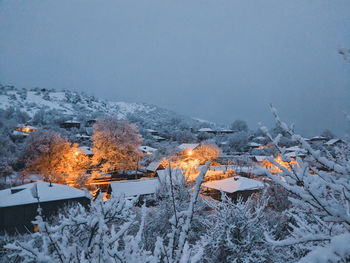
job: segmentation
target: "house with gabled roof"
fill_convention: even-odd
[[[46,218],[55,214],[60,208],[73,203],[79,203],[86,206],[90,203],[91,195],[86,191],[75,188],[65,185],[46,182],[35,182],[5,189],[0,191],[0,231],[5,231],[10,232],[17,231],[22,232],[28,230],[32,231],[35,228],[31,222],[35,219],[39,205],[42,210],[42,215]]]
[[[220,180],[209,181],[202,184],[202,189],[204,190],[204,194],[207,194],[216,199],[221,200],[221,190],[234,200],[236,200],[239,198],[246,199],[252,194],[264,188],[264,184],[262,182],[244,177],[238,176],[228,178]]]

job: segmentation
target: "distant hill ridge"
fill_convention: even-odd
[[[26,112],[31,118],[41,110],[52,110],[69,118],[73,118],[84,115],[87,118],[95,118],[102,115],[108,114],[115,115],[121,119],[128,119],[134,122],[147,124],[151,127],[162,125],[162,123],[177,122],[185,122],[192,126],[198,127],[209,126],[213,127],[215,124],[211,122],[181,115],[172,111],[148,104],[144,103],[113,102],[97,98],[93,96],[89,96],[82,92],[68,91],[58,91],[38,88],[28,89],[23,89],[11,86],[0,86],[0,109],[4,109],[14,107]]]

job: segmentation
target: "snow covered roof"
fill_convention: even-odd
[[[152,172],[156,171],[156,170],[159,166],[161,162],[162,161],[154,161],[152,162],[148,165],[146,169],[149,171],[154,171]]]
[[[284,155],[287,156],[291,158],[292,157],[294,158],[298,156],[298,157],[302,157],[306,156],[306,152],[289,152]]]
[[[340,139],[332,139],[328,141],[324,144],[331,146],[337,143],[344,142]]]
[[[250,147],[256,147],[263,146],[261,144],[254,142],[249,142],[247,145]]]
[[[227,178],[222,180],[210,181],[202,184],[203,187],[211,188],[212,189],[221,190],[227,193],[232,193],[240,191],[253,190],[263,189],[264,185],[262,182],[247,178],[243,177],[236,176],[236,177]]]
[[[76,134],[75,137],[80,138],[91,138],[91,136],[90,135],[82,134],[78,133],[80,134]]]
[[[267,156],[253,156],[254,159],[258,162],[262,162],[267,159]]]
[[[0,191],[0,207],[6,207],[22,205],[26,204],[37,203],[37,199],[33,196],[33,192],[36,184],[37,190],[40,202],[45,202],[52,201],[69,199],[85,197],[90,198],[90,194],[82,190],[65,185],[52,183],[52,185],[50,188],[50,183],[46,182],[36,182],[6,189]],[[15,191],[15,193],[10,193]]]
[[[30,134],[20,131],[14,130],[12,134],[15,136],[27,136]]]
[[[138,148],[144,152],[152,152],[150,153],[155,152],[158,150],[155,148],[153,148],[149,146],[141,146]]]
[[[214,132],[214,130],[210,128],[202,128],[197,131],[201,132]]]
[[[147,132],[152,133],[158,133],[158,132],[152,129],[146,129]]]
[[[74,124],[72,123],[76,124],[80,124],[80,122],[75,120],[68,120],[62,123],[68,123],[66,124],[71,123]]]
[[[199,144],[197,143],[192,144],[188,143],[184,143],[180,145],[177,147],[181,150],[191,149],[192,150],[199,146]]]
[[[153,136],[154,139],[159,140],[166,140],[166,139],[160,136],[154,135],[156,136]]]
[[[261,141],[267,140],[266,139],[266,137],[262,136],[257,136],[259,137],[255,137],[254,140]]]
[[[314,137],[313,137],[309,140],[312,141],[327,140],[329,140],[325,137],[321,136],[316,136]]]
[[[308,152],[306,150],[297,146],[291,146],[293,147],[286,148],[285,151],[288,152],[293,152],[304,153]]]
[[[147,179],[120,181],[111,182],[110,184],[112,191],[113,192],[119,194],[121,193],[125,195],[125,197],[129,197],[133,196],[150,194],[154,194],[159,186],[159,182],[158,178],[149,178]]]
[[[92,148],[87,146],[82,146],[78,148],[87,155],[92,155],[93,153]]]

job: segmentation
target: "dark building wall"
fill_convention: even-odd
[[[37,211],[38,207],[38,203],[31,203],[33,204],[18,205],[20,206],[2,207],[0,209],[0,232],[5,232],[12,233],[16,231],[21,232],[25,232],[26,228],[32,232],[34,227],[31,222],[34,220],[38,213]],[[43,217],[46,219],[53,215],[57,214],[58,210],[68,205],[79,203],[86,207],[90,204],[90,199],[86,197],[82,197],[80,198],[68,199],[46,202],[40,202],[40,206],[42,210]]]
[[[60,126],[61,128],[68,129],[75,128],[79,129],[80,127],[80,123],[61,123]]]

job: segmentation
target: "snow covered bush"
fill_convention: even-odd
[[[270,233],[271,231],[267,223],[267,219],[264,210],[266,209],[267,199],[265,196],[260,197],[258,201],[250,198],[245,202],[241,199],[236,202],[233,201],[223,193],[221,202],[212,200],[208,203],[214,211],[207,222],[207,233],[203,241],[205,244],[205,258],[207,262],[276,262],[272,259],[277,258],[278,253],[273,253],[271,246],[264,240],[264,232]]]
[[[172,229],[163,237],[158,237],[154,251],[158,251],[160,262],[164,262],[168,263],[175,262],[198,262],[202,257],[204,252],[202,246],[198,243],[194,244],[190,243],[189,236],[193,219],[195,214],[195,207],[199,197],[200,187],[211,162],[207,162],[196,179],[195,184],[191,193],[187,208],[180,212],[176,206],[175,197],[173,193],[173,183],[172,175],[169,173],[171,201],[173,205],[173,214],[169,221]]]
[[[312,251],[299,262],[350,262],[350,247],[349,243],[350,233],[350,162],[348,153],[344,152],[338,153],[342,155],[341,162],[336,161],[327,155],[322,155],[319,150],[314,150],[306,140],[301,136],[294,133],[293,129],[285,123],[281,121],[275,109],[271,107],[273,113],[279,127],[303,148],[308,152],[308,162],[299,157],[296,158],[297,163],[292,164],[290,158],[284,154],[286,149],[279,146],[280,134],[273,138],[264,126],[262,128],[279,150],[281,154],[282,160],[291,163],[288,167],[284,167],[270,158],[270,161],[282,171],[276,175],[267,170],[262,172],[266,174],[275,182],[282,186],[293,196],[288,197],[293,206],[294,222],[290,224],[292,231],[288,238],[281,240],[274,240],[266,233],[267,238],[274,246],[283,246],[304,245],[305,252]]]
[[[26,240],[22,242],[17,241],[5,247],[10,250],[9,257],[26,262],[126,262],[136,251],[127,255],[124,253],[131,243],[126,233],[132,224],[135,223],[133,214],[129,208],[134,204],[131,202],[127,202],[125,198],[121,196],[117,196],[104,203],[102,199],[97,200],[88,210],[80,205],[75,206],[70,208],[66,214],[61,214],[58,220],[58,224],[51,224],[44,221],[42,217],[38,215],[33,223],[38,225],[39,232],[33,234]]]
[[[193,185],[187,185],[184,176],[179,169],[171,170],[167,167],[168,174],[167,183],[163,180],[156,194],[157,205],[153,207],[149,207],[147,210],[146,222],[143,236],[145,245],[147,249],[154,249],[155,244],[158,236],[162,236],[172,230],[173,223],[169,222],[173,220],[174,214],[182,213],[187,210],[191,200],[191,188]],[[208,212],[208,207],[204,202],[201,196],[198,196],[194,210],[190,228],[188,235],[188,239],[191,244],[193,244],[199,240],[201,235],[205,233],[205,225],[203,225],[203,220],[206,216]],[[172,177],[172,183],[170,183],[170,173]]]
[[[248,133],[244,131],[240,131],[233,134],[229,137],[228,145],[230,146],[231,150],[236,151],[246,151],[247,149],[248,137]]]

